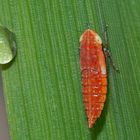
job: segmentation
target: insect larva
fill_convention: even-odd
[[[81,35],[80,40],[80,66],[82,77],[82,85],[83,99],[87,116],[88,120],[88,124],[89,128],[91,128],[97,119],[98,118],[99,118],[103,108],[106,97],[107,89],[107,80],[106,65],[105,58],[102,47],[102,41],[98,34],[94,31],[90,29],[88,29]]]
[[[14,57],[16,53],[16,43],[14,34],[5,27],[1,26],[0,27],[0,64],[5,64],[11,61]]]

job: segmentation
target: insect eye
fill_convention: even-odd
[[[6,28],[1,26],[0,27],[0,64],[5,64],[11,61],[14,57],[16,53],[16,43],[14,34]]]

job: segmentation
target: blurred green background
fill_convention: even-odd
[[[11,140],[140,140],[139,130],[140,132],[140,48],[140,0],[53,0],[0,0],[0,23],[10,29],[16,34],[17,42],[17,58],[11,63],[3,67],[2,75],[3,79],[4,93],[8,117],[9,129]],[[86,28],[86,23],[91,23],[91,28],[96,30],[100,34],[102,33],[101,26],[104,20],[109,26],[109,41],[114,61],[120,70],[119,74],[113,71],[112,67],[108,66],[109,71],[108,76],[108,89],[107,100],[102,114],[92,129],[88,129],[87,122],[82,101],[80,69],[79,62],[79,37]]]

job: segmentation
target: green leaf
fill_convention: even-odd
[[[90,140],[94,139],[101,140],[136,140],[140,139],[139,131],[140,129],[140,113],[139,109],[140,105],[140,74],[139,70],[140,66],[140,35],[140,15],[139,0],[99,0],[101,1],[93,0],[41,0],[0,0],[0,10],[1,24],[3,25],[15,33],[17,44],[17,56],[10,64],[3,66],[2,76],[3,76],[4,93],[7,111],[11,140]],[[104,21],[109,25],[109,42],[113,57],[116,64],[120,70],[119,74],[114,71],[110,65],[108,66],[109,70],[108,77],[108,89],[107,100],[103,112],[92,129],[88,130],[87,122],[82,101],[81,83],[79,61],[79,37],[86,28],[85,23],[91,23],[91,28],[96,29],[101,35],[101,27]]]

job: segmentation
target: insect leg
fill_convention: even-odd
[[[105,25],[103,34],[104,38],[103,43],[103,50],[106,57],[107,58],[109,59],[111,65],[115,71],[119,72],[119,70],[115,65],[112,58],[111,50],[110,50],[108,36],[107,31],[108,25]]]

